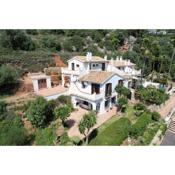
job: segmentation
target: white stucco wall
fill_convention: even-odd
[[[116,75],[113,76],[107,80],[107,81],[100,85],[100,93],[103,93],[105,97],[105,87],[107,83],[112,83],[112,90],[113,92],[115,88],[118,83],[118,81],[122,79],[122,78]],[[85,82],[86,86],[85,88],[82,88],[82,83],[81,81],[77,81],[76,84],[76,85],[80,91],[86,93],[91,94],[91,84],[93,83],[89,82]]]
[[[101,93],[103,93],[105,97],[105,90],[106,84],[111,83],[112,83],[112,93],[114,91],[116,86],[118,85],[118,81],[121,80],[122,80],[122,78],[116,75],[113,76],[109,79],[103,84],[102,84],[100,89]]]
[[[92,70],[97,71],[101,71],[102,69],[102,63],[91,63],[91,70],[94,71]]]
[[[76,84],[76,85],[80,91],[86,93],[91,94],[91,83],[89,82],[85,82],[86,86],[85,88],[82,88],[82,82],[81,81],[77,81]]]
[[[80,69],[80,71],[84,70],[84,66],[83,62],[78,61],[78,60],[73,59],[69,61],[68,64],[68,69],[71,70],[72,70],[72,63],[74,63],[74,65],[75,71],[79,71]],[[76,66],[79,65],[79,67]]]

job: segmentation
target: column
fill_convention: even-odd
[[[51,78],[49,76],[46,80],[47,88],[51,88]]]
[[[112,106],[111,97],[109,100],[109,107],[111,110]]]
[[[64,87],[65,82],[64,77],[65,76],[61,75],[62,76],[61,80],[62,78],[62,86]]]
[[[102,114],[106,112],[105,107],[105,101],[103,100],[102,102],[101,100],[99,113]]]
[[[38,84],[38,80],[37,79],[33,79],[32,81],[34,90],[34,92],[38,92],[39,88]]]
[[[77,108],[76,103],[77,102],[75,98],[75,97],[72,96],[71,99],[73,107],[73,108]]]
[[[96,103],[92,103],[92,110],[96,111]]]

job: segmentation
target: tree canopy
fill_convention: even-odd
[[[57,107],[54,109],[54,113],[56,118],[60,118],[62,122],[62,123],[64,126],[65,122],[70,115],[71,109],[68,105],[64,105],[64,106]]]
[[[139,99],[143,102],[149,104],[154,104],[159,105],[165,102],[169,97],[170,96],[163,91],[164,90],[157,89],[154,87],[150,87],[144,88],[140,87],[142,88],[137,89],[136,93]]]
[[[11,93],[16,87],[17,89],[17,87],[19,83],[19,75],[17,71],[11,66],[7,65],[4,65],[0,66],[0,87],[1,91],[0,89],[0,94],[9,93]]]
[[[86,144],[88,144],[88,135],[90,130],[96,123],[96,115],[94,111],[90,112],[89,113],[84,115],[82,119],[80,121],[79,125],[78,125],[80,133],[83,134],[84,134],[84,135],[86,139]]]
[[[29,143],[30,139],[29,134],[28,134],[26,129],[24,128],[20,119],[18,116],[16,116],[13,114],[10,119],[4,119],[4,120],[0,122],[0,145],[27,145]]]
[[[26,116],[28,120],[32,123],[32,125],[38,128],[42,128],[46,127],[52,118],[53,116],[52,117],[53,113],[52,110],[53,110],[52,106],[50,106],[48,102],[42,97],[38,96],[34,101],[28,103],[27,105]]]

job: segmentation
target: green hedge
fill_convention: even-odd
[[[135,137],[133,138],[137,138],[137,137],[142,135],[144,132],[148,124],[151,123],[152,119],[151,118],[151,114],[147,113],[143,113],[140,117],[135,124],[132,125],[131,134],[131,136]]]
[[[154,125],[150,126],[144,133],[140,141],[140,144],[143,145],[149,145],[153,139],[160,127],[160,126],[158,123],[154,123]]]
[[[97,135],[94,139],[91,140],[89,145],[121,145],[123,141],[127,138],[131,127],[131,123],[129,119],[125,118],[121,118],[110,125],[103,131]]]

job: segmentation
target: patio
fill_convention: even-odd
[[[60,95],[66,95],[66,94],[68,91],[68,89],[60,85],[55,87],[49,88],[45,88],[40,90],[35,94],[41,96],[42,96],[49,100],[50,99],[54,99],[58,97]]]
[[[79,122],[85,113],[88,113],[89,111],[82,108],[80,108],[76,111],[72,112],[70,118],[69,116],[68,125],[70,126],[70,130],[69,128],[68,133],[69,137],[78,136],[82,139],[84,138],[84,134],[83,136],[79,131],[78,126]],[[97,128],[109,119],[116,114],[117,109],[118,108],[114,107],[107,112],[103,114],[99,115],[97,115],[97,123],[91,130],[91,131],[96,128]]]

